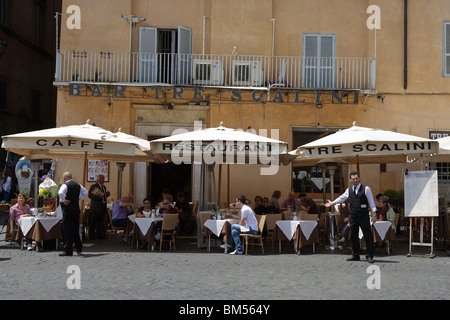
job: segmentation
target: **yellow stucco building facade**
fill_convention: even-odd
[[[63,0],[59,51],[54,84],[58,87],[57,126],[86,123],[86,119],[108,130],[126,132],[149,140],[170,135],[177,128],[194,129],[194,121],[201,121],[204,127],[216,127],[223,123],[224,127],[261,130],[278,133],[277,139],[288,142],[290,150],[331,132],[350,127],[355,122],[358,126],[379,128],[424,137],[444,135],[449,133],[450,69],[450,27],[450,2],[445,0],[419,1],[383,0],[376,1],[346,0],[163,0]],[[293,164],[280,167],[276,175],[261,176],[258,165],[230,165],[216,170],[216,183],[222,176],[219,196],[222,203],[233,201],[239,193],[252,199],[257,195],[271,197],[273,191],[279,189],[284,199],[289,191],[304,192],[316,199],[322,199],[322,189],[309,178],[322,177],[317,167]],[[124,168],[122,193],[133,193],[139,205],[145,197],[157,197],[164,186],[175,195],[179,190],[188,193],[191,201],[198,197],[198,171],[193,166],[182,169],[150,163],[130,163]],[[390,189],[403,189],[403,169],[417,170],[418,164],[388,164],[361,165],[362,182],[371,186],[374,194]],[[75,160],[57,160],[57,178],[65,170],[71,170],[81,182],[82,164]],[[335,195],[345,190],[348,173],[355,166],[342,165],[336,178]],[[111,190],[117,190],[117,166],[111,162],[108,185]],[[447,173],[448,164],[440,163],[442,185],[445,190],[450,178]]]

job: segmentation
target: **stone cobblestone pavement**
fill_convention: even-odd
[[[89,299],[109,300],[124,299],[229,300],[241,299],[260,300],[350,299],[403,300],[430,300],[450,298],[450,258],[444,250],[435,250],[436,256],[432,259],[421,256],[430,252],[428,248],[417,247],[414,252],[419,256],[407,257],[408,241],[400,241],[393,255],[382,254],[383,249],[377,249],[374,266],[379,267],[380,289],[368,288],[367,281],[374,273],[368,271],[369,263],[364,259],[357,262],[345,261],[350,256],[342,252],[332,252],[320,246],[313,255],[311,247],[302,248],[302,255],[295,254],[291,247],[283,246],[282,253],[272,252],[271,245],[265,245],[265,256],[257,248],[247,256],[232,256],[224,254],[221,248],[212,248],[209,253],[204,249],[197,249],[195,242],[186,239],[177,241],[177,251],[153,251],[131,248],[118,238],[108,244],[108,240],[84,241],[84,252],[83,256],[59,257],[60,251],[48,250],[41,252],[21,250],[15,244],[11,249],[5,241],[0,241],[0,278],[2,299],[64,299],[68,300]],[[68,282],[76,273],[71,272],[70,265],[78,268],[80,289],[69,289]]]

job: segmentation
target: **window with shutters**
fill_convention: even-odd
[[[144,27],[140,27],[139,48],[139,81],[145,83],[159,83],[182,84],[187,84],[192,72],[192,28],[179,27],[170,29],[166,28]]]
[[[331,89],[336,87],[335,54],[336,56],[336,38],[335,34],[323,34],[303,33],[302,50],[302,88],[329,88]]]
[[[444,22],[443,29],[443,76],[446,77],[450,77],[450,22]]]

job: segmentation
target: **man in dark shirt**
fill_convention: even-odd
[[[255,202],[254,209],[255,214],[260,215],[266,214],[268,211],[267,207],[264,206],[263,201],[261,196],[256,196],[254,199]]]
[[[91,240],[95,240],[95,238],[104,238],[103,224],[105,216],[107,212],[107,199],[111,193],[106,190],[106,186],[104,184],[105,179],[104,175],[100,174],[97,177],[97,182],[90,187],[88,196],[91,200],[90,207],[89,236]]]

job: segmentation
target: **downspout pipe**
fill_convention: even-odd
[[[408,1],[406,0],[404,0],[404,88],[406,91],[408,83],[407,72],[407,13]]]

